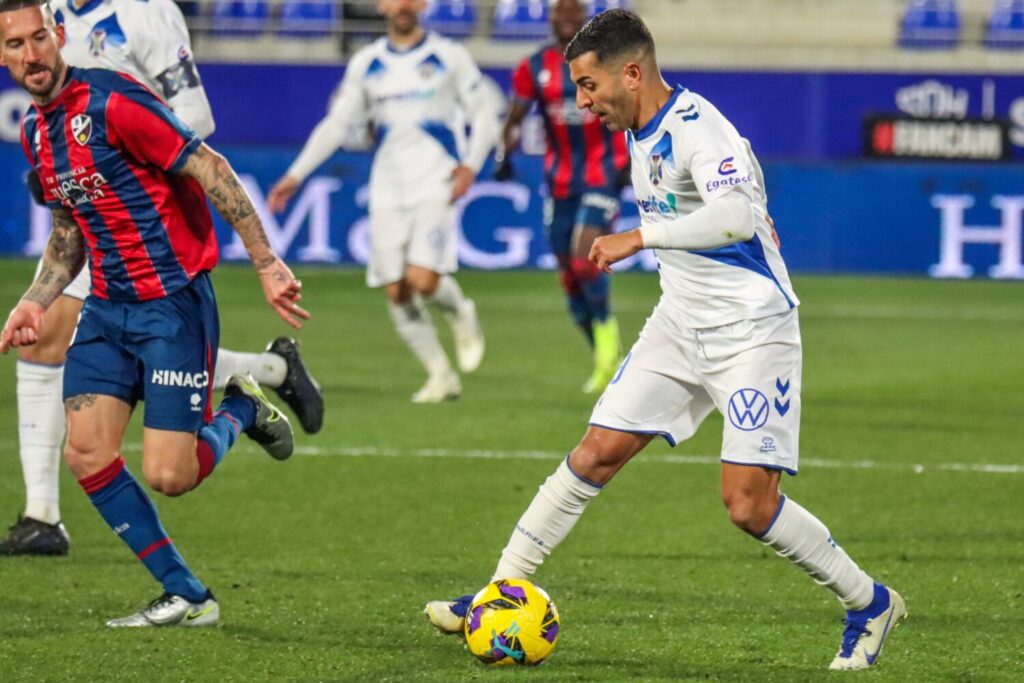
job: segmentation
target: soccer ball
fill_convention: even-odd
[[[492,582],[474,596],[465,621],[465,634],[466,642],[472,654],[485,663],[493,665],[536,665],[546,659],[554,649],[559,634],[559,617],[556,607],[544,590],[524,579],[511,579]]]

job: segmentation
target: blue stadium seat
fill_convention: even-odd
[[[214,0],[211,11],[211,26],[214,34],[225,36],[255,36],[265,31],[269,22],[269,3],[265,0]]]
[[[477,18],[476,8],[472,0],[429,0],[427,9],[422,18],[424,26],[441,34],[452,37],[466,37],[473,34]]]
[[[589,16],[592,17],[600,13],[609,9],[630,9],[630,4],[628,0],[591,0],[589,10]]]
[[[991,48],[1002,49],[1024,49],[1024,0],[997,0],[988,22],[985,40],[985,45]]]
[[[910,0],[901,22],[899,41],[900,46],[908,48],[929,49],[949,49],[955,47],[959,40],[962,23],[956,0]]]
[[[339,8],[334,0],[282,0],[279,30],[280,35],[299,37],[326,37],[331,35],[339,21]]]
[[[551,32],[550,26],[548,22],[548,0],[499,0],[495,9],[494,24],[492,32],[492,38],[502,40],[541,40],[549,37]]]

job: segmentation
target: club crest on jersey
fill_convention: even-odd
[[[543,69],[538,72],[537,77],[538,84],[543,87],[547,85],[551,80],[551,75],[550,71],[546,69]]]
[[[719,166],[718,171],[719,175],[726,176],[737,173],[737,169],[734,163],[735,157],[729,157],[722,160]]]
[[[656,186],[659,185],[663,175],[664,158],[660,153],[655,153],[650,158],[650,164],[649,179],[652,185]]]
[[[104,51],[106,43],[107,33],[105,29],[101,28],[96,28],[90,35],[90,53],[94,56],[100,56]]]
[[[79,114],[71,119],[71,132],[76,142],[81,146],[85,146],[91,138],[93,127],[91,117],[84,114]]]

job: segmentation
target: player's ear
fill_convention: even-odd
[[[623,67],[622,75],[623,77],[623,82],[628,90],[633,91],[639,90],[641,86],[643,78],[643,74],[640,65],[635,62],[627,62]]]
[[[66,37],[65,28],[63,22],[55,25],[55,32],[58,48],[62,49],[66,43]]]

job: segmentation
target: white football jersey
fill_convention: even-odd
[[[761,318],[795,308],[799,303],[767,221],[766,194],[761,170],[749,144],[714,106],[696,94],[678,86],[656,116],[638,131],[626,131],[632,162],[632,179],[642,223],[669,221],[692,213],[724,193],[741,192],[753,205],[756,232],[751,240],[709,250],[656,250],[664,299],[693,328],[716,327],[741,320]]]
[[[89,0],[79,8],[72,0],[56,0],[52,5],[58,22],[65,26],[66,43],[61,52],[68,65],[84,68],[102,68],[125,73],[140,81],[170,105],[183,121],[205,138],[213,132],[212,114],[193,59],[189,34],[183,15],[173,0]]]
[[[480,71],[464,47],[429,31],[418,45],[399,51],[384,37],[357,51],[352,57],[325,119],[317,127],[288,175],[304,179],[334,151],[353,126],[371,124],[375,130],[376,150],[370,177],[370,207],[411,208],[425,200],[449,193],[451,173],[461,163],[478,172],[494,143],[497,132],[497,115],[485,94]],[[469,140],[466,134],[467,123],[473,125]]]

